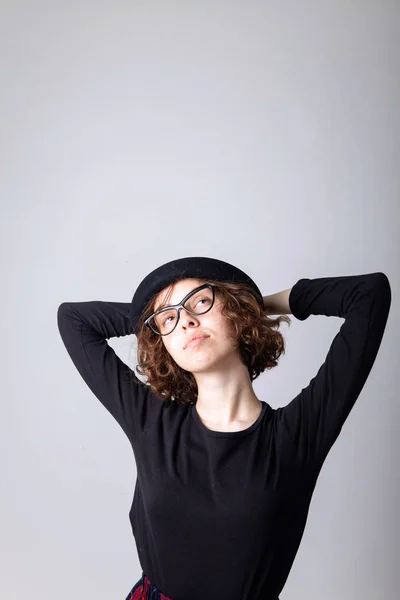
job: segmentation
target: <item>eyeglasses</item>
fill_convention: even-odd
[[[183,298],[180,304],[165,307],[158,310],[145,320],[145,324],[148,326],[158,335],[164,336],[170,334],[176,327],[178,323],[181,309],[184,308],[189,314],[198,315],[207,313],[211,309],[214,304],[215,294],[213,284],[205,284],[196,288]]]

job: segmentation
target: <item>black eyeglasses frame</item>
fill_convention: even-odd
[[[146,319],[145,323],[152,331],[158,335],[163,336],[170,335],[175,329],[179,321],[180,315],[180,310],[184,309],[190,314],[197,316],[200,314],[205,314],[211,310],[214,304],[215,298],[215,286],[212,284],[203,284],[193,290],[187,294],[179,304],[167,306],[160,309],[155,312]],[[211,306],[203,313],[195,313],[186,308],[184,304],[191,296],[205,288],[211,288],[213,295]],[[171,331],[166,334],[162,334],[151,327],[150,322],[151,319],[160,313],[164,312],[171,309],[175,309],[177,313],[177,319],[175,325]]]

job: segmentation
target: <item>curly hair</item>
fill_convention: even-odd
[[[234,338],[238,348],[242,362],[247,366],[251,382],[263,372],[277,366],[279,357],[285,352],[285,341],[282,333],[278,330],[282,322],[286,322],[290,327],[291,319],[285,314],[273,319],[268,316],[267,311],[260,306],[251,288],[244,284],[201,279],[205,283],[214,284],[216,297],[223,303],[221,314],[231,321],[234,331]],[[140,375],[147,377],[146,383],[155,395],[166,402],[175,401],[182,404],[196,404],[198,392],[196,381],[192,373],[181,368],[174,360],[165,347],[161,337],[155,333],[144,323],[145,319],[153,313],[158,294],[155,294],[145,307],[138,322],[137,335],[137,362],[136,369]]]

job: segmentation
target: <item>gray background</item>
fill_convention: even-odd
[[[148,272],[167,260],[190,255],[214,256],[235,264],[253,276],[265,296],[290,287],[300,278],[385,271],[392,285],[392,306],[383,342],[372,372],[320,474],[301,546],[281,597],[285,600],[379,600],[399,597],[398,365],[399,300],[399,3],[386,1],[227,2],[121,2],[2,1],[0,23],[1,90],[0,95],[2,312],[0,448],[1,452],[0,595],[8,600],[29,597],[45,600],[123,599],[142,574],[128,520],[136,474],[132,451],[124,434],[81,379],[63,347],[56,325],[56,309],[62,301],[108,300],[129,302],[137,285]],[[313,316],[283,329],[288,348],[278,367],[254,382],[255,392],[273,407],[285,405],[315,376],[343,319]],[[135,366],[135,337],[129,336],[108,341],[126,363]]]

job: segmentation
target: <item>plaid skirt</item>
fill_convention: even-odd
[[[139,581],[134,585],[132,589],[127,596],[126,600],[173,600],[163,594],[153,585],[151,583],[147,576],[142,571],[142,575]]]

